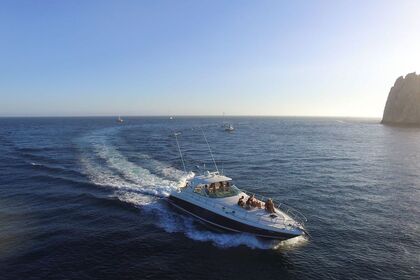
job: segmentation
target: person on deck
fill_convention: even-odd
[[[237,204],[242,207],[244,207],[245,203],[244,200],[244,196],[242,196],[238,201],[238,203]]]
[[[265,210],[269,213],[275,213],[274,204],[271,198],[269,198],[265,203]]]
[[[226,192],[226,187],[225,182],[221,182],[219,187],[219,191],[222,192]]]
[[[249,196],[246,202],[247,209],[248,208],[254,207],[254,203],[253,196]]]
[[[258,207],[260,210],[262,207],[262,202],[260,200],[256,199],[254,195],[252,195],[251,202],[251,206],[254,207]]]
[[[214,196],[216,193],[216,187],[214,183],[212,183],[209,188],[210,190],[210,194],[211,192]]]

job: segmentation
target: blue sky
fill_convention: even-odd
[[[420,70],[420,5],[418,1],[195,1],[57,1],[13,1],[0,1],[0,116],[101,115],[221,115],[223,111],[230,115],[355,116],[380,117],[390,88],[398,76]]]

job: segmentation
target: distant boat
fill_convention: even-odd
[[[173,120],[173,117],[171,116],[168,118],[171,120]]]
[[[118,122],[116,123],[122,123],[125,121],[119,116],[116,121]]]
[[[225,120],[225,113],[223,113],[222,129],[223,127],[225,131],[231,132],[235,130],[232,124],[230,123],[226,123]]]
[[[235,130],[235,129],[232,124],[225,124],[224,127],[225,131],[226,131],[230,132]]]

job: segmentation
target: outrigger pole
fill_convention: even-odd
[[[179,132],[175,132],[174,134],[176,141],[178,149],[182,163],[184,170],[185,173],[187,173],[185,164],[182,153],[181,151],[179,142],[177,137],[180,133]]]
[[[201,129],[201,125],[200,128],[202,132],[204,138],[207,145],[212,159],[217,172],[219,172],[217,165],[215,160],[210,146],[208,142],[205,134],[202,128]]]

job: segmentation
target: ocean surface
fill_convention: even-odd
[[[222,130],[222,118],[179,118],[127,117],[123,124],[116,123],[116,118],[0,118],[0,279],[275,279],[420,279],[420,128],[400,128],[380,125],[378,120],[317,118],[229,118],[236,129],[232,134]],[[219,167],[228,176],[232,177],[238,187],[277,199],[301,211],[309,218],[306,227],[312,237],[308,239],[300,238],[280,243],[261,240],[249,235],[218,233],[173,210],[162,199],[193,174],[183,172],[173,132],[181,132],[180,143],[189,170],[204,164],[212,170],[211,159],[200,129],[204,130],[212,148]]]

